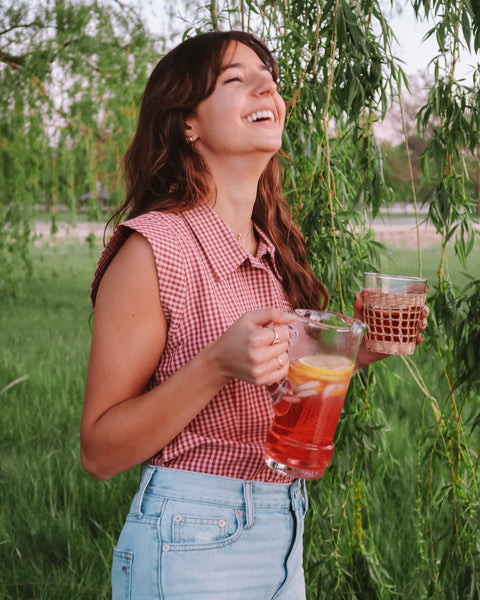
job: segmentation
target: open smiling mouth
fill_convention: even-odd
[[[265,122],[265,121],[274,123],[275,121],[273,112],[269,110],[259,111],[252,113],[245,118],[249,123],[258,122]]]

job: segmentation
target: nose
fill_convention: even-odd
[[[258,72],[254,80],[254,91],[257,95],[272,94],[277,90],[277,85],[274,81],[271,74],[268,70],[263,70]]]

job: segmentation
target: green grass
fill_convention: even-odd
[[[79,457],[79,430],[91,329],[88,291],[101,246],[78,243],[36,247],[33,253],[34,275],[18,297],[0,297],[0,340],[3,351],[0,356],[0,599],[95,600],[110,598],[110,564],[112,548],[119,533],[138,480],[138,468],[105,482],[96,482],[82,468]],[[452,519],[453,498],[449,495],[449,466],[442,463],[442,445],[438,429],[431,403],[418,388],[401,357],[393,357],[377,366],[366,403],[360,380],[356,379],[337,433],[335,459],[323,480],[309,484],[311,501],[305,540],[306,566],[310,600],[325,598],[444,598],[447,588],[451,598],[475,598],[469,593],[477,568],[473,547],[476,506],[471,502]],[[431,350],[428,346],[418,348],[414,360],[442,408],[449,405],[449,395],[444,381],[433,368]],[[394,249],[395,268],[408,275],[416,257],[416,251]],[[434,279],[438,260],[434,250],[423,252],[424,273]],[[473,450],[480,445],[476,429],[464,427]],[[463,282],[462,268],[449,257],[452,276]],[[478,247],[466,267],[479,274]],[[459,526],[463,555],[456,554],[454,526]],[[465,423],[476,416],[476,406],[465,407]],[[464,558],[473,565],[470,580],[468,569],[458,567]],[[460,508],[464,499],[455,498]],[[7,390],[9,383],[22,379]],[[429,556],[430,545],[436,552]]]
[[[83,469],[79,460],[79,430],[90,335],[89,285],[100,249],[77,244],[37,248],[34,253],[34,277],[18,298],[1,298],[0,327],[2,353],[0,357],[0,390],[21,377],[27,377],[0,395],[0,487],[1,491],[0,514],[0,596],[2,600],[31,598],[49,600],[109,598],[109,566],[112,543],[119,530],[135,484],[136,475],[134,471],[106,483],[97,483]]]
[[[480,275],[480,246],[478,242],[467,259],[466,265],[462,265],[451,246],[447,246],[446,259],[444,267],[445,272],[450,276],[453,284],[461,288],[470,281],[469,276],[477,279]],[[417,249],[396,247],[390,246],[390,254],[384,257],[382,268],[385,272],[416,276],[420,274],[419,257]],[[438,286],[438,271],[441,260],[441,248],[439,243],[435,243],[421,250],[421,275],[428,277],[430,287]]]

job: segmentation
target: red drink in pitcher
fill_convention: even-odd
[[[334,448],[333,439],[348,388],[354,364],[347,357],[336,355],[305,356],[290,363],[288,378],[292,393],[286,393],[274,407],[275,417],[267,436],[266,444],[267,464],[285,473],[309,479],[320,478],[330,462]]]

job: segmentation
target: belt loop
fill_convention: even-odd
[[[306,486],[306,479],[297,479],[290,485],[290,495],[291,507],[295,512],[299,507],[305,515],[308,508],[308,496]]]
[[[142,511],[142,507],[143,499],[145,491],[153,476],[155,470],[155,466],[150,464],[144,463],[142,466],[142,474],[139,486],[136,496],[135,517],[141,518],[143,516]]]
[[[252,492],[252,481],[243,481],[243,487],[245,504],[246,518],[245,529],[248,530],[253,526],[254,520],[254,506]]]

